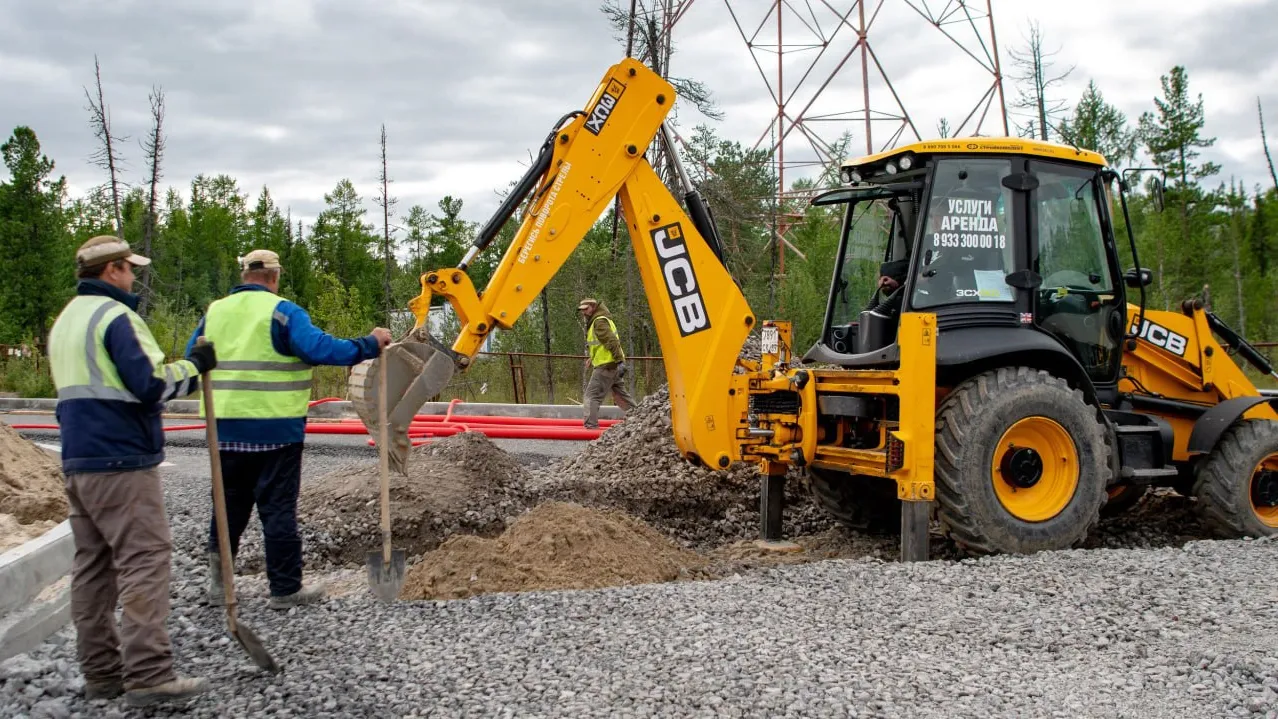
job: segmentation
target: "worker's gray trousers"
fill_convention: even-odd
[[[71,612],[77,635],[77,658],[86,681],[122,680],[126,689],[151,687],[175,679],[170,639],[165,626],[170,608],[170,563],[172,544],[160,475],[155,467],[141,470],[113,472],[69,473],[65,482],[75,546],[71,593]],[[124,609],[118,633],[115,616],[118,600]]]
[[[599,408],[607,395],[611,392],[615,404],[625,412],[629,411],[635,403],[625,384],[626,371],[619,371],[618,365],[604,365],[593,368],[584,392],[585,398],[585,406],[584,427],[597,429]]]

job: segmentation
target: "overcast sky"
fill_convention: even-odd
[[[115,132],[126,135],[124,180],[140,185],[146,172],[138,141],[149,128],[147,96],[152,84],[167,92],[165,182],[188,195],[191,178],[200,173],[233,175],[251,203],[265,184],[278,204],[309,223],[338,179],[351,178],[374,217],[379,126],[386,123],[394,194],[403,215],[413,203],[433,208],[444,193],[464,199],[467,218],[481,222],[496,205],[495,191],[517,178],[556,118],[582,105],[607,67],[625,55],[594,0],[329,0],[221,0],[217,2],[10,0],[0,5],[0,133],[24,124],[32,127],[76,196],[106,177],[88,161],[94,147],[83,88],[93,84],[93,57],[98,54]],[[1205,98],[1206,134],[1219,139],[1204,155],[1224,166],[1217,180],[1269,184],[1255,115],[1258,95],[1267,109],[1271,145],[1278,149],[1278,0],[1072,0],[993,0],[1004,74],[1012,73],[1008,48],[1023,47],[1029,19],[1038,20],[1059,71],[1076,66],[1057,93],[1072,104],[1090,78],[1134,122],[1159,93],[1159,77],[1177,63],[1187,66],[1192,90]],[[870,32],[871,44],[922,136],[931,137],[941,115],[957,126],[991,82],[989,75],[900,0],[885,0]],[[694,77],[707,85],[725,118],[710,122],[685,102],[677,112],[678,130],[708,121],[724,136],[753,145],[777,109],[724,0],[695,0],[677,27],[672,75]],[[837,32],[828,7],[848,8],[853,0],[786,0],[799,8],[813,7],[831,42],[824,61],[791,100],[800,105],[855,40],[847,27]],[[859,54],[845,66],[811,115],[860,109]],[[751,33],[766,17],[772,0],[732,0],[731,9]],[[814,51],[787,54],[787,83],[795,83]],[[788,45],[812,36],[789,11],[782,19]],[[891,98],[877,87],[870,107],[897,114]],[[957,0],[912,0],[938,14]],[[886,121],[873,127],[876,146],[895,129]],[[866,149],[862,128],[853,124],[855,152]],[[758,53],[767,74],[775,68],[775,55]],[[972,31],[962,24],[947,26],[957,36],[970,39]],[[982,134],[1001,134],[1001,127],[990,118]],[[839,126],[827,122],[818,131],[833,136]],[[1006,90],[1009,106],[1017,94],[1009,81]],[[797,158],[802,148],[796,141],[786,151]],[[762,40],[775,45],[775,28]]]

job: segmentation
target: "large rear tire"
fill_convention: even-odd
[[[1196,510],[1201,520],[1215,533],[1224,538],[1278,536],[1278,423],[1270,420],[1242,420],[1227,431],[1200,465],[1193,494],[1198,500]]]
[[[944,401],[938,413],[935,468],[938,516],[944,529],[957,544],[973,553],[1028,553],[1069,548],[1081,542],[1098,522],[1111,472],[1110,445],[1094,408],[1062,379],[1040,370],[1024,367],[1006,367],[975,376],[957,387]]]
[[[881,535],[898,534],[900,529],[900,501],[896,495],[895,482],[885,478],[860,475],[808,467],[808,480],[812,495],[820,506],[844,527],[862,533]]]

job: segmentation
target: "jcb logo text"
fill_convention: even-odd
[[[1186,338],[1166,328],[1146,320],[1140,330],[1138,337],[1154,345],[1165,349],[1178,356],[1184,356],[1187,346]],[[1135,329],[1135,321],[1132,328]]]
[[[594,108],[590,111],[590,115],[584,126],[586,130],[598,136],[623,93],[625,87],[620,82],[610,79]]]
[[[665,285],[682,337],[711,328],[693,268],[689,259],[687,248],[680,224],[676,223],[654,230],[650,233],[654,244]]]

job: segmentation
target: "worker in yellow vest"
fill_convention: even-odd
[[[605,305],[600,301],[593,298],[584,298],[577,306],[587,324],[587,352],[586,369],[590,371],[589,379],[584,391],[584,427],[597,429],[599,408],[606,396],[611,393],[615,403],[624,413],[629,411],[635,404],[625,384],[625,378],[628,372],[623,349],[617,335],[616,327]]]
[[[167,623],[169,618],[172,539],[159,467],[166,455],[161,415],[164,403],[197,390],[199,374],[216,366],[214,345],[203,345],[183,360],[169,363],[137,310],[139,297],[131,291],[135,281],[134,268],[151,264],[151,259],[135,254],[124,240],[103,234],[85,242],[76,253],[76,295],[58,316],[47,339],[51,370],[57,392],[56,415],[61,431],[61,459],[75,551],[71,574],[70,615],[76,631],[76,653],[87,700],[108,700],[123,695],[130,706],[144,706],[163,701],[184,701],[209,690],[207,678],[177,676]],[[118,602],[125,607],[119,622],[115,619]]]
[[[262,530],[271,608],[283,609],[320,600],[325,593],[322,585],[303,586],[302,544],[296,518],[307,411],[311,392],[311,372],[314,365],[351,366],[376,357],[392,341],[389,330],[376,327],[367,337],[338,339],[314,326],[304,308],[278,295],[281,267],[277,253],[259,248],[240,258],[242,283],[232,289],[229,295],[212,303],[188,342],[187,352],[195,351],[200,335],[217,345],[218,365],[210,376],[219,442],[218,450],[223,471],[232,556],[237,553],[241,536],[256,504]],[[208,547],[208,603],[218,606],[224,602],[215,523],[210,515]]]

